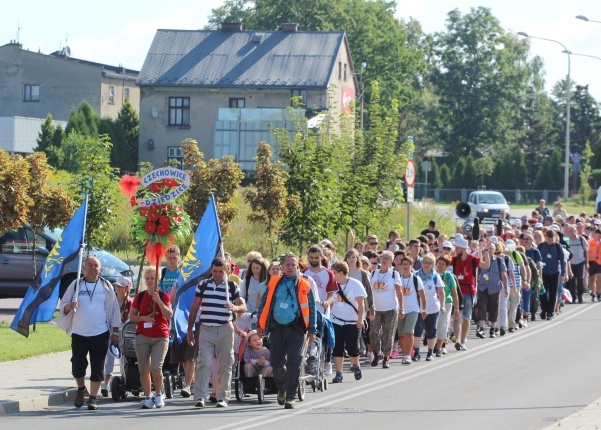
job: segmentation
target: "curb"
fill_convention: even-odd
[[[0,416],[16,414],[24,412],[32,412],[41,411],[48,407],[61,405],[69,401],[73,401],[75,397],[77,389],[74,388],[63,391],[55,392],[48,395],[12,401],[0,402]]]

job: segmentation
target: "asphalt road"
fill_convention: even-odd
[[[198,425],[215,430],[268,428],[305,429],[309,427],[335,429],[379,428],[385,426],[396,426],[405,428],[498,429],[541,429],[583,408],[601,395],[599,357],[601,353],[601,344],[597,341],[601,315],[601,305],[596,303],[567,306],[559,317],[552,321],[535,321],[526,329],[494,339],[477,339],[471,334],[468,342],[469,352],[457,352],[452,348],[447,355],[432,362],[420,362],[404,368],[398,360],[392,360],[390,369],[364,368],[364,378],[357,382],[348,371],[342,384],[329,384],[329,390],[323,393],[308,392],[304,402],[298,402],[296,411],[285,410],[275,402],[275,396],[266,396],[267,403],[259,406],[255,396],[241,403],[231,400],[229,408],[219,410],[211,406],[201,410],[194,408],[191,400],[177,396],[167,402],[167,406],[159,410],[141,410],[141,401],[130,397],[123,402],[115,403],[109,399],[99,399],[99,411],[76,410],[69,404],[44,411],[2,418],[2,427],[13,429],[46,427],[67,429],[136,427],[149,429],[170,427],[191,428]]]

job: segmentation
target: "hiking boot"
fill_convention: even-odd
[[[74,405],[76,408],[80,408],[83,404],[84,403],[85,391],[85,386],[77,389],[75,400],[74,398]]]
[[[284,405],[286,401],[285,392],[278,392],[277,399],[277,401],[279,405]]]
[[[89,396],[87,404],[87,409],[90,410],[97,410],[97,398],[94,396]]]

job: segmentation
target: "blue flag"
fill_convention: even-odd
[[[221,241],[221,234],[214,197],[211,193],[210,200],[196,231],[188,252],[183,260],[179,277],[176,283],[176,292],[174,302],[174,320],[178,342],[184,343],[187,335],[189,312],[195,297],[195,288],[199,281],[209,276],[212,261],[216,257]]]
[[[84,239],[85,221],[87,210],[87,197],[69,222],[48,256],[43,267],[29,288],[11,324],[12,329],[27,337],[29,336],[29,325],[37,322],[50,321],[56,308],[59,297],[59,283],[63,273],[64,265],[78,257]]]

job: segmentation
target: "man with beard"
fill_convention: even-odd
[[[487,269],[490,267],[490,262],[491,258],[488,252],[482,252],[486,247],[485,241],[480,242],[479,247],[481,258],[471,255],[468,251],[468,241],[459,235],[455,242],[456,256],[452,258],[451,266],[453,267],[453,273],[457,278],[463,299],[462,322],[460,328],[460,333],[455,334],[457,339],[455,346],[456,349],[466,351],[467,348],[465,344],[469,331],[472,314],[473,309],[477,295],[476,281],[478,268]]]

